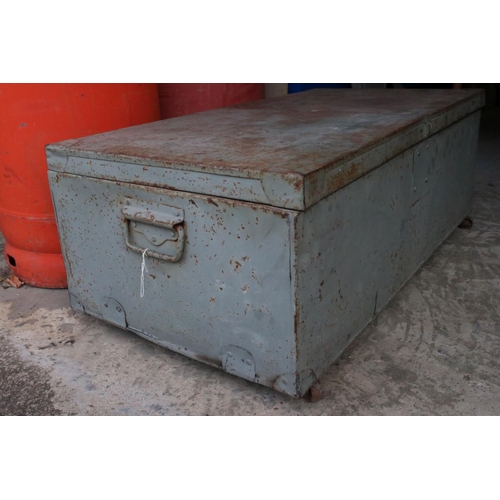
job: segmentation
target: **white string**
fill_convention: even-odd
[[[144,297],[144,271],[149,272],[146,265],[145,259],[145,255],[148,250],[146,248],[142,254],[141,274],[140,293],[140,298]]]

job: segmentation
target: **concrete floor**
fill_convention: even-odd
[[[320,379],[325,398],[315,403],[293,399],[166,350],[135,335],[107,325],[101,321],[70,311],[67,290],[46,290],[27,287],[0,289],[0,415],[500,415],[500,114],[484,113],[480,137],[473,210],[474,227],[470,230],[456,230],[368,327],[358,337]],[[1,262],[0,275],[7,276],[7,266]]]

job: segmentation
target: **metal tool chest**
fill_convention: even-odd
[[[313,91],[195,114],[54,144],[47,147],[49,178],[67,273],[71,307],[143,336],[175,351],[295,397],[301,397],[468,213],[473,187],[474,164],[483,92],[474,90],[364,90],[336,89]]]

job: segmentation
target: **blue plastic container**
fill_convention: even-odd
[[[291,94],[317,88],[351,88],[351,83],[288,83],[288,93]]]

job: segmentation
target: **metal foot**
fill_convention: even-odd
[[[471,218],[469,217],[465,217],[458,227],[462,229],[468,229],[472,228],[473,224],[473,222]]]
[[[324,398],[324,394],[321,386],[319,382],[320,381],[316,381],[309,390],[306,396],[306,400],[309,402],[313,403],[318,401]]]

